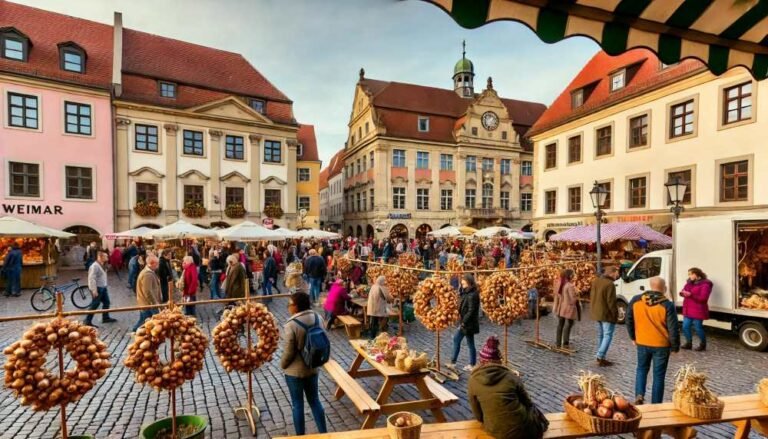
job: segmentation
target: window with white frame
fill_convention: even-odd
[[[493,185],[489,183],[484,183],[482,190],[482,208],[489,209],[493,208]]]
[[[441,154],[440,157],[440,168],[441,170],[445,170],[452,171],[453,169],[453,155],[449,154]]]
[[[510,192],[508,191],[501,191],[500,194],[500,207],[505,210],[509,210],[510,208]]]
[[[309,182],[310,180],[310,169],[308,168],[298,168],[297,177],[297,181],[302,182]]]
[[[493,171],[494,165],[494,159],[492,158],[483,158],[482,161],[482,170],[485,172],[489,172]]]
[[[511,173],[511,160],[509,159],[502,159],[500,163],[500,169],[501,175],[510,175]]]
[[[429,189],[423,188],[417,188],[417,210],[429,210]]]
[[[429,153],[424,151],[417,151],[417,161],[416,165],[417,169],[428,169],[429,167]]]
[[[441,210],[453,210],[453,190],[449,189],[441,189]]]
[[[477,159],[476,156],[467,156],[466,159],[465,166],[465,170],[468,172],[476,172]]]
[[[616,72],[611,75],[610,79],[610,83],[611,91],[616,91],[621,89],[625,87],[626,73],[626,69],[621,70]]]
[[[532,209],[532,201],[533,197],[532,193],[521,193],[520,196],[520,208],[521,212],[530,212]]]
[[[476,189],[465,189],[465,207],[470,209],[475,208],[476,204]]]
[[[418,119],[418,131],[421,132],[428,132],[429,130],[429,117],[419,116]]]
[[[309,196],[299,196],[297,206],[298,204],[298,209],[303,209],[310,210],[310,200],[311,200]]]
[[[532,171],[533,167],[532,165],[532,161],[522,161],[521,164],[521,176],[532,176]]]
[[[406,199],[406,187],[393,187],[393,209],[405,209]]]
[[[396,149],[394,150],[393,151],[393,157],[392,166],[397,168],[401,168],[405,167],[406,159],[405,154],[405,150],[402,150]]]

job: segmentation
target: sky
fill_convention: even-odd
[[[452,89],[453,66],[461,56],[461,41],[467,41],[467,57],[474,63],[476,92],[483,89],[488,76],[493,76],[494,88],[504,97],[539,102],[549,105],[599,48],[588,38],[571,38],[552,45],[543,43],[524,25],[512,22],[495,22],[473,30],[463,29],[438,7],[418,0],[15,0],[15,2],[105,23],[112,23],[114,10],[122,12],[125,27],[240,53],[254,66],[294,102],[294,114],[299,122],[315,125],[320,157],[325,167],[334,153],[343,148],[359,69],[363,67],[368,78],[411,83]]]

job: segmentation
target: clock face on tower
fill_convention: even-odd
[[[499,126],[499,121],[498,116],[493,112],[489,111],[482,114],[481,119],[482,124],[485,129],[491,131],[495,130]]]

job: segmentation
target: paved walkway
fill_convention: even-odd
[[[169,416],[169,396],[135,383],[131,372],[122,365],[130,338],[128,332],[138,317],[138,312],[114,314],[120,322],[101,326],[99,316],[95,319],[103,339],[109,344],[115,366],[81,401],[68,407],[69,434],[93,434],[98,438],[136,438],[142,425]],[[533,321],[525,321],[510,328],[510,359],[523,373],[526,386],[535,402],[546,412],[561,412],[564,397],[577,391],[575,377],[581,369],[598,372],[593,359],[595,328],[593,322],[581,321],[575,326],[572,337],[578,352],[569,357],[531,347],[523,341],[533,336]],[[232,409],[245,399],[245,377],[237,373],[226,374],[211,348],[206,356],[204,369],[195,380],[184,385],[177,395],[178,413],[206,415],[210,419],[209,438],[251,437],[245,422],[236,420]],[[739,345],[736,337],[722,332],[710,331],[707,353],[686,351],[672,357],[668,375],[666,399],[671,401],[671,389],[675,371],[686,362],[695,362],[698,368],[708,373],[713,391],[726,395],[753,392],[757,382],[768,374],[768,354],[748,351]],[[279,350],[275,359],[256,373],[254,385],[255,401],[262,413],[258,426],[258,438],[293,434],[290,400],[278,362]],[[59,433],[59,411],[36,413],[19,405],[10,392],[4,389],[0,393],[0,438],[53,438]],[[623,326],[619,326],[608,356],[617,365],[598,371],[605,375],[612,387],[628,396],[633,395],[635,354]],[[321,397],[329,420],[329,428],[334,431],[352,430],[360,428],[362,419],[347,399],[333,400],[334,383],[323,372],[320,382]],[[466,400],[466,372],[459,382],[450,382],[445,385],[460,398],[460,402],[444,410],[449,420],[471,419],[472,415]],[[433,352],[435,336],[416,322],[405,329],[410,347]],[[21,298],[0,298],[0,315],[29,314],[34,313],[29,304],[30,291],[25,291]],[[333,357],[347,367],[353,359],[354,354],[342,329],[332,331]],[[135,301],[124,282],[110,274],[110,293],[114,306],[134,305]],[[0,349],[18,339],[29,322],[0,323]],[[699,438],[731,438],[734,430],[730,425],[715,425],[700,429]],[[197,306],[202,326],[209,335],[216,323],[214,314],[220,306]],[[284,323],[287,318],[287,299],[276,299],[269,306],[279,322]],[[475,339],[479,350],[487,336],[494,332],[501,335],[504,330],[483,319],[483,332]],[[555,327],[553,317],[544,317],[541,322],[542,338],[551,338]],[[417,397],[416,389],[401,389],[394,391],[394,401]],[[371,378],[363,382],[371,395],[375,395],[381,384],[381,379]],[[441,352],[448,356],[451,351],[451,334],[447,332],[441,338]],[[77,276],[84,277],[85,272],[62,272],[61,280]],[[317,431],[307,407],[307,432]],[[465,346],[458,363],[463,366],[468,360]],[[426,422],[433,422],[431,414],[423,413]],[[199,298],[209,297],[206,291]]]

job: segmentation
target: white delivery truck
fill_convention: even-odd
[[[768,348],[768,212],[756,214],[738,214],[680,219],[675,228],[674,250],[665,250],[650,252],[639,259],[616,283],[620,320],[623,324],[627,305],[632,297],[649,288],[649,278],[656,276],[664,277],[669,287],[669,293],[680,311],[683,299],[679,295],[687,279],[687,269],[697,267],[704,271],[713,283],[713,290],[709,300],[710,320],[705,321],[705,325],[720,327],[738,333],[741,343],[749,349],[761,351]]]

